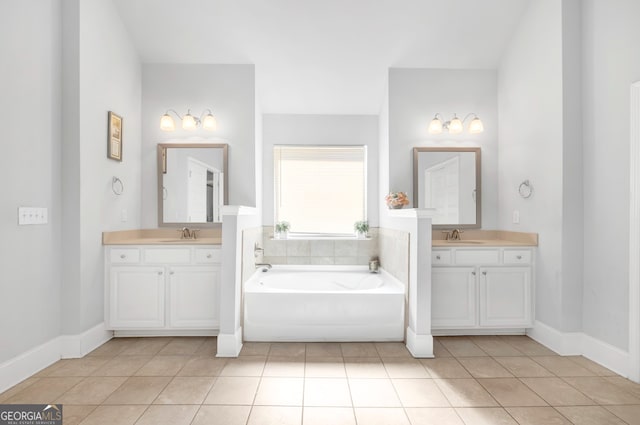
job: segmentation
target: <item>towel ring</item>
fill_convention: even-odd
[[[531,197],[533,190],[533,189],[529,181],[530,180],[524,180],[520,185],[518,190],[521,197],[525,199]]]
[[[114,194],[118,196],[122,194],[124,191],[124,185],[120,178],[114,176],[112,179],[112,190]]]

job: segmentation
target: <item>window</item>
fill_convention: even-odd
[[[275,222],[286,221],[290,223],[292,233],[349,235],[354,233],[354,222],[366,219],[366,146],[274,146],[275,206]]]

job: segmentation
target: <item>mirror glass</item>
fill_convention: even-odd
[[[158,221],[160,226],[192,224],[196,223],[203,227],[207,227],[222,221],[221,212],[221,207],[228,203],[227,158],[228,145],[224,144],[158,144]]]
[[[413,155],[414,180],[413,184],[414,192],[413,196],[414,208],[434,208],[433,225],[437,228],[481,228],[481,189],[480,172],[481,165],[480,148],[413,148]]]

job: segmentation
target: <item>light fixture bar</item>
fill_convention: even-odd
[[[477,134],[484,131],[484,127],[482,122],[478,116],[474,113],[469,113],[462,120],[454,113],[452,118],[448,121],[444,121],[440,113],[436,113],[434,117],[430,122],[428,128],[428,132],[431,134],[440,134],[445,130],[452,134],[461,134],[464,130],[464,124],[467,119],[472,116],[474,117],[469,124],[468,131],[471,134]]]
[[[200,116],[195,116],[191,114],[191,110],[189,108],[184,116],[182,116],[173,109],[168,109],[161,118],[160,123],[160,129],[163,131],[175,131],[176,127],[174,120],[169,113],[173,113],[180,121],[183,129],[189,131],[195,131],[200,125],[204,130],[213,131],[217,130],[217,121],[210,109],[205,109]]]

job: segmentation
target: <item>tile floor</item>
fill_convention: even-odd
[[[413,359],[401,343],[246,343],[239,359],[215,358],[216,338],[120,338],[111,340],[82,359],[61,360],[0,395],[0,403],[64,403],[64,425],[218,425],[451,425],[640,424],[640,386],[582,357],[561,357],[526,336],[436,337],[434,359]]]

